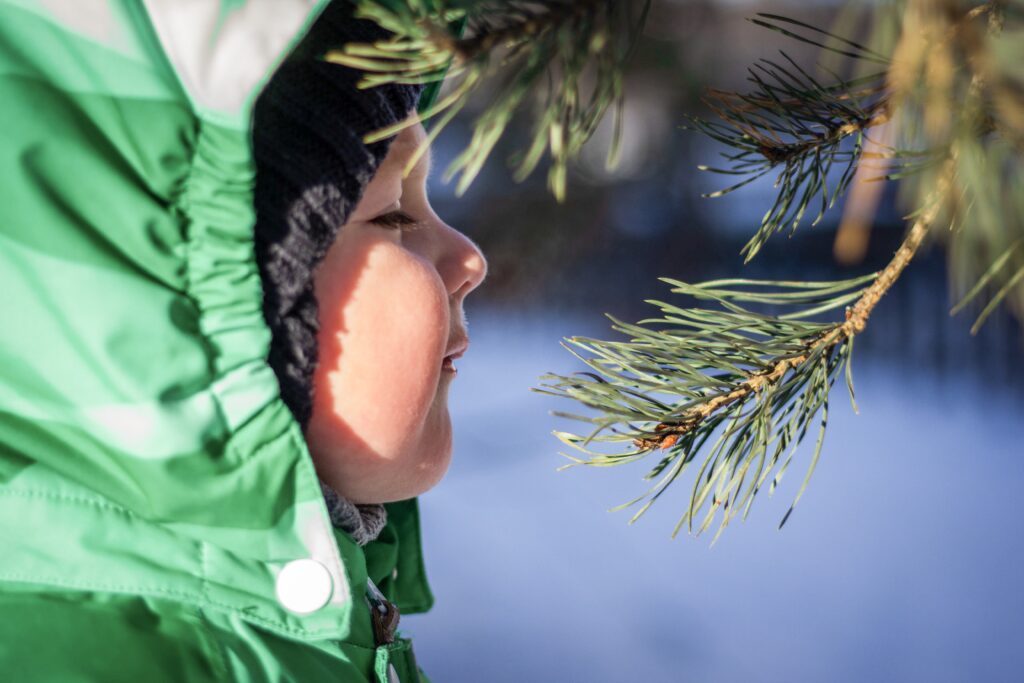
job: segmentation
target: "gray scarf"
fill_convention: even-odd
[[[376,539],[386,524],[387,514],[383,504],[355,504],[340,495],[321,481],[321,487],[332,524],[350,534],[358,545],[362,546]]]

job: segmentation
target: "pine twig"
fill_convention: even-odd
[[[455,40],[449,43],[451,51],[455,56],[457,64],[469,62],[482,55],[502,46],[519,44],[534,39],[538,36],[564,23],[577,21],[594,12],[601,0],[579,0],[547,8],[542,11],[535,9],[526,11],[515,21],[499,27],[495,27],[479,31],[470,38]]]
[[[915,221],[903,242],[887,265],[851,308],[847,310],[846,320],[823,335],[808,342],[804,352],[792,357],[781,358],[768,368],[752,375],[738,387],[727,393],[717,396],[693,409],[677,422],[659,424],[653,429],[660,434],[656,437],[635,439],[633,444],[642,449],[665,449],[677,443],[679,437],[692,431],[710,416],[737,401],[761,392],[768,386],[777,383],[791,371],[806,363],[810,358],[819,356],[865,330],[871,313],[882,297],[896,281],[913,258],[928,234],[941,207],[939,199],[950,186],[952,167],[951,163],[935,198]]]
[[[329,53],[326,59],[362,70],[361,88],[390,83],[434,83],[443,79],[453,84],[450,93],[420,115],[421,121],[433,120],[427,144],[434,139],[469,102],[472,95],[486,84],[494,86],[474,123],[471,140],[445,171],[446,181],[458,176],[456,195],[464,193],[477,176],[514,117],[533,99],[541,105],[534,110],[532,138],[511,158],[516,180],[523,180],[536,169],[546,154],[550,160],[548,186],[558,201],[566,194],[568,163],[592,135],[609,107],[620,117],[624,95],[622,75],[646,19],[650,0],[606,2],[599,0],[563,0],[541,3],[524,0],[502,0],[392,3],[381,0],[358,0],[359,15],[372,19],[391,32],[394,37],[374,44],[350,44]],[[393,135],[416,121],[408,120],[366,136],[368,142]],[[462,38],[449,28],[452,17],[465,22],[466,35]],[[608,163],[613,166],[620,140],[615,136]]]

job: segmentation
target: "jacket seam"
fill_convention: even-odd
[[[208,607],[220,608],[240,616],[243,620],[265,627],[274,632],[283,632],[294,636],[328,637],[333,631],[294,628],[277,621],[269,620],[233,606],[207,598],[204,603],[196,600],[196,595],[192,593],[157,587],[142,587],[135,585],[110,585],[90,582],[86,583],[71,581],[59,578],[52,578],[44,576],[13,573],[0,573],[0,581],[58,587],[96,592],[107,592],[120,594],[141,596],[145,595],[174,598],[201,608]]]
[[[0,573],[0,581],[56,586],[70,589],[111,592],[121,594],[153,595],[173,598],[193,604],[218,608],[237,614],[246,621],[259,624],[272,630],[299,636],[317,637],[330,635],[331,630],[296,628],[286,625],[283,621],[267,619],[235,606],[217,601],[208,596],[209,583],[207,571],[207,546],[203,541],[197,541],[201,546],[200,557],[202,570],[199,593],[157,587],[121,584],[110,584],[76,581],[36,574]],[[53,493],[48,491],[0,489],[0,496],[46,499],[93,507],[119,513],[131,519],[141,519],[138,515],[115,504]]]
[[[202,628],[212,646],[216,654],[216,665],[218,669],[218,675],[226,678],[229,672],[228,659],[225,645],[220,637],[218,637],[218,633],[212,625],[204,610],[200,608],[198,615]]]
[[[145,519],[129,509],[111,502],[101,501],[75,496],[71,496],[50,491],[34,489],[0,489],[0,496],[6,496],[26,498],[35,498],[52,500],[92,507],[103,510],[115,512],[133,519]]]
[[[72,588],[82,590],[91,590],[121,594],[154,595],[194,600],[194,595],[190,593],[171,589],[133,585],[109,584],[68,580],[57,577],[47,577],[36,574],[0,573],[0,580],[4,581],[58,586],[64,588]]]
[[[209,601],[208,592],[209,594],[208,547],[207,543],[200,541],[200,566],[201,570],[200,589],[200,601],[205,604]]]

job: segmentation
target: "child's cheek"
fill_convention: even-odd
[[[409,438],[417,438],[438,391],[440,373],[449,334],[449,312],[446,293],[435,271],[413,254],[402,250],[386,250],[367,284],[372,290],[365,298],[366,308],[359,317],[365,324],[366,333],[353,329],[352,334],[367,344],[360,358],[364,368],[356,372],[369,376],[369,390],[382,410],[382,418],[393,420]]]
[[[321,300],[321,346],[318,409],[327,409],[348,428],[338,432],[340,438],[348,434],[350,466],[364,460],[363,468],[386,467],[409,469],[419,457],[437,459],[448,454],[439,452],[450,448],[450,436],[447,432],[447,410],[438,405],[440,370],[448,340],[450,321],[447,294],[438,274],[428,262],[392,242],[366,243],[337,262],[339,279],[350,283],[344,287],[322,287],[334,297],[333,305]],[[400,476],[402,472],[390,472],[389,477]]]

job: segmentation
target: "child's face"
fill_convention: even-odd
[[[484,280],[487,264],[476,244],[441,220],[432,210],[425,192],[429,159],[425,154],[408,178],[402,178],[402,169],[426,134],[421,124],[400,133],[363,196],[315,273],[315,290],[319,305],[319,358],[314,380],[313,413],[305,434],[320,478],[342,495],[356,503],[388,502],[412,497],[428,490],[442,478],[451,459],[452,436],[446,396],[455,374],[449,355],[462,353],[468,341],[463,310],[464,298]]]

